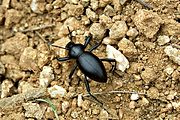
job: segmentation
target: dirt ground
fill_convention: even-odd
[[[0,96],[0,120],[22,120],[26,119],[31,120],[39,119],[82,120],[105,120],[109,119],[132,120],[180,120],[180,0],[144,0],[79,0],[0,0]],[[118,67],[114,74],[110,70],[112,65],[107,62],[103,62],[107,72],[108,79],[107,83],[101,83],[91,80],[90,81],[91,92],[105,105],[102,106],[88,95],[83,81],[85,77],[79,69],[75,71],[71,80],[69,80],[69,75],[72,68],[76,61],[72,60],[61,62],[57,61],[56,57],[64,57],[68,54],[65,49],[49,46],[46,42],[48,41],[56,45],[63,47],[70,41],[69,36],[68,25],[74,42],[84,44],[85,36],[92,34],[92,39],[87,47],[87,49],[96,44],[102,40],[102,45],[92,52],[100,58],[107,58],[107,53],[106,49],[107,45],[111,45],[123,54],[128,60],[127,66],[122,70]],[[122,61],[120,64],[125,65]],[[52,109],[54,107],[55,114]]]

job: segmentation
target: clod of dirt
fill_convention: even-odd
[[[158,99],[159,95],[159,91],[156,87],[152,87],[148,89],[150,90],[147,91],[147,96],[152,99]]]
[[[125,71],[128,67],[129,69],[129,62],[125,56],[118,50],[116,50],[113,46],[107,45],[106,49],[108,58],[114,58],[117,62],[117,69],[123,71]]]
[[[105,26],[105,28],[106,28],[110,29],[112,25],[113,25],[112,20],[110,17],[103,14],[104,15],[99,16],[99,23]]]
[[[87,18],[88,18],[92,21],[96,21],[98,19],[98,15],[93,11],[89,8],[87,8],[86,11]]]
[[[48,92],[52,98],[57,98],[65,96],[67,92],[65,91],[67,90],[62,87],[57,85],[55,85],[53,86],[49,88],[48,87]]]
[[[132,62],[129,69],[126,71],[131,74],[136,73],[137,73],[141,72],[144,66],[143,63],[140,63]]]
[[[145,69],[146,70],[142,71],[141,76],[142,78],[146,84],[150,83],[150,82],[155,80],[157,77],[157,75],[153,68],[145,67]]]
[[[170,38],[168,36],[164,35],[163,36],[159,36],[157,40],[159,46],[160,45],[164,45],[169,42],[170,42]]]
[[[143,33],[146,37],[150,38],[154,38],[152,37],[157,33],[159,29],[161,24],[163,23],[161,17],[158,17],[160,16],[156,13],[152,11],[146,10],[143,9],[143,10],[136,11],[138,12],[136,13],[133,20],[135,24],[136,25],[138,30]]]
[[[6,28],[10,28],[15,24],[16,24],[21,20],[22,16],[22,15],[21,11],[18,11],[14,9],[10,9],[6,11],[5,16],[5,26]]]
[[[15,34],[16,35],[6,40],[5,43],[2,44],[2,51],[9,53],[7,54],[12,54],[17,56],[18,57],[20,53],[22,53],[25,48],[28,47],[28,37],[24,34],[19,32]]]
[[[43,69],[40,74],[39,78],[40,84],[39,82],[40,86],[47,87],[50,83],[53,79],[54,81],[54,76],[52,67],[46,66],[44,66]]]
[[[12,0],[3,0],[2,2],[2,6],[6,8],[6,9],[9,8],[10,2]]]
[[[170,35],[174,36],[175,34],[175,36],[178,35],[176,36],[180,35],[180,23],[179,23],[176,21],[172,19],[164,18],[164,23],[161,29],[162,29],[163,33],[166,35]]]
[[[17,81],[24,77],[25,77],[25,73],[20,70],[20,66],[18,65],[18,61],[16,60],[14,56],[8,55],[3,55],[2,57],[1,55],[1,60],[4,65],[5,65],[6,71],[6,76],[5,74],[6,78],[7,78],[11,79],[16,82]]]
[[[25,110],[25,117],[35,118],[38,119],[42,119],[43,116],[45,111],[45,107],[43,107],[43,108],[39,106],[40,105],[36,103],[32,103],[28,102],[30,103],[23,103],[23,106]]]
[[[118,44],[119,50],[121,50],[125,56],[132,58],[132,57],[137,55],[137,51],[135,45],[133,44],[134,43],[129,40],[125,38],[124,38],[121,40],[120,41]]]
[[[174,48],[171,46],[167,46],[164,50],[165,54],[169,56],[169,58],[179,65],[180,65],[180,50],[176,49],[178,48]]]
[[[19,63],[20,67],[24,70],[29,70],[38,71],[39,69],[37,63],[37,49],[33,49],[32,47],[29,47],[25,48],[24,52],[21,54]]]
[[[24,93],[29,91],[33,91],[31,90],[35,89],[29,82],[23,81],[21,82],[19,82],[18,91],[18,93]]]
[[[53,111],[52,110],[51,106],[50,108],[49,106],[45,112],[45,115],[46,119],[52,119],[53,120],[55,116]],[[61,120],[61,119],[60,118],[60,120]]]
[[[114,16],[116,14],[113,7],[109,5],[107,5],[104,9],[104,14],[108,16]]]
[[[4,80],[1,85],[1,98],[4,98],[9,96],[12,95],[12,89],[14,85],[12,81],[10,80]]]
[[[97,39],[102,39],[103,38],[106,31],[104,27],[99,23],[93,23],[89,30],[93,37]]]
[[[115,39],[119,39],[125,36],[125,35],[128,30],[128,28],[125,22],[126,21],[116,21],[112,26],[110,29],[109,36],[110,34],[110,38]]]
[[[80,4],[76,5],[70,4],[66,4],[66,6],[62,9],[68,9],[68,13],[67,11],[68,15],[68,16],[72,16],[77,17],[82,15],[84,11],[84,9],[83,5]]]

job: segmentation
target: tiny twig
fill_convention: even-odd
[[[38,27],[30,28],[22,30],[19,30],[19,32],[23,32],[23,33],[31,31],[35,31],[47,28],[54,27],[56,25],[52,24],[50,25],[43,25]]]
[[[146,7],[150,9],[153,9],[153,6],[145,2],[143,1],[145,0],[135,0]]]
[[[41,39],[42,40],[46,43],[48,43],[48,41],[46,41],[38,31],[35,31],[35,32]]]
[[[93,93],[93,95],[97,95],[108,94],[131,94],[136,93],[140,95],[147,95],[144,93],[140,93],[133,91],[108,91],[110,92],[105,92],[97,93]],[[89,95],[90,94],[87,94],[83,95],[83,97],[88,97]]]

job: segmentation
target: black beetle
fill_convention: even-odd
[[[96,97],[91,94],[90,89],[89,83],[87,79],[87,77],[95,81],[103,83],[107,82],[107,74],[104,66],[102,62],[103,61],[113,62],[115,63],[112,67],[110,71],[114,71],[116,67],[116,63],[115,59],[108,58],[100,59],[95,55],[91,52],[96,49],[101,45],[102,41],[102,39],[100,43],[99,43],[91,47],[89,50],[85,51],[85,49],[90,42],[90,41],[92,37],[90,36],[86,36],[85,39],[85,43],[83,44],[75,44],[72,40],[71,32],[70,31],[68,26],[69,33],[69,37],[71,41],[67,44],[65,48],[63,48],[63,47],[50,44],[50,45],[68,50],[68,56],[66,57],[57,58],[58,61],[66,61],[71,59],[75,59],[76,60],[76,64],[73,67],[69,75],[69,79],[71,79],[73,74],[78,66],[79,68],[85,76],[85,80],[84,81],[87,91],[91,97],[92,97],[97,101],[103,105]]]

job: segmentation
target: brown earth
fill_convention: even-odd
[[[39,98],[44,99],[48,98],[55,105],[58,116],[60,120],[82,120],[111,119],[134,120],[146,119],[147,120],[159,120],[163,119],[170,120],[180,120],[180,0],[146,0],[146,3],[141,3],[142,0],[127,0],[124,4],[122,0],[90,0],[4,0],[0,2],[0,96],[0,120],[22,120],[26,119],[30,120],[37,119],[56,119],[54,113],[46,102],[34,101]],[[90,84],[92,93],[100,93],[94,96],[105,104],[103,108],[87,95],[83,81],[83,75],[80,70],[76,71],[70,83],[68,76],[75,61],[59,62],[54,58],[67,55],[64,49],[49,47],[44,40],[49,41],[60,46],[64,46],[69,42],[67,25],[68,25],[74,40],[77,43],[84,43],[85,36],[91,33],[93,37],[91,43],[88,47],[103,40],[103,44],[92,52],[100,58],[106,57],[106,47],[108,43],[113,46],[123,53],[128,59],[130,67],[123,72],[117,69],[115,74],[110,73],[111,64],[104,62],[108,76],[108,82],[103,84],[91,80]],[[48,89],[56,85],[62,87],[61,92],[66,91],[55,96],[49,95]],[[133,91],[137,92],[133,98]]]

